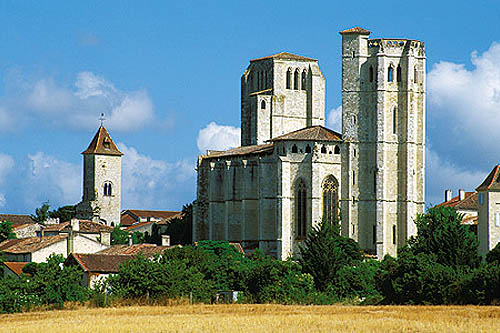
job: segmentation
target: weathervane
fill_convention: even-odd
[[[101,113],[99,120],[100,120],[100,125],[103,126],[103,123],[106,119],[104,113]]]

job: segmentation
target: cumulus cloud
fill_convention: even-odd
[[[339,107],[332,109],[328,112],[326,121],[327,127],[334,130],[338,132],[342,132],[342,106],[340,105]]]
[[[44,124],[48,122],[58,126],[68,126],[75,128],[91,129],[96,127],[97,120],[101,113],[105,113],[107,119],[106,126],[113,130],[122,131],[137,130],[151,123],[155,117],[153,103],[146,90],[124,91],[116,88],[114,84],[103,77],[90,72],[80,72],[71,86],[59,84],[52,78],[43,78],[30,83],[29,81],[20,79],[13,79],[13,87],[9,87],[8,92],[13,96],[5,96],[0,106],[0,120],[18,118],[23,114],[32,117],[34,121],[43,116]]]
[[[426,202],[429,204],[436,204],[441,203],[444,199],[444,190],[451,189],[455,195],[458,193],[458,189],[464,189],[468,191],[474,191],[477,186],[484,180],[490,170],[479,171],[455,164],[454,162],[447,160],[431,149],[427,147],[426,152],[426,181],[427,189]]]
[[[493,43],[488,50],[481,54],[477,52],[472,52],[471,59],[472,66],[469,70],[466,65],[442,61],[434,65],[428,74],[429,120],[429,138],[438,154],[444,154],[458,165],[479,167],[483,169],[490,169],[493,163],[498,163],[500,155],[500,147],[497,143],[500,139],[500,133],[498,129],[500,122],[500,43]]]
[[[167,209],[181,209],[183,204],[188,203],[194,199],[195,195],[196,184],[195,159],[182,159],[173,163],[157,160],[145,155],[141,154],[133,147],[129,147],[122,143],[118,143],[119,148],[124,154],[122,161],[122,209],[142,208]]]
[[[4,154],[0,153],[0,185],[2,185],[7,175],[12,169],[15,163],[12,157],[6,154]],[[0,208],[4,206],[5,206],[6,202],[5,194],[3,192],[0,192]]]
[[[198,149],[203,153],[207,150],[225,150],[236,147],[240,145],[241,130],[242,129],[230,126],[219,125],[214,122],[211,122],[204,128],[200,130],[198,135],[197,142]]]

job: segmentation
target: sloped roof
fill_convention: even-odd
[[[98,254],[105,254],[110,255],[108,254],[119,255],[136,255],[141,254],[147,257],[152,256],[156,254],[162,254],[165,250],[178,246],[158,246],[154,244],[135,244],[133,245],[114,245],[107,249],[98,252]]]
[[[302,61],[306,61],[310,62],[312,61],[316,62],[318,60],[316,59],[315,59],[298,55],[287,52],[282,52],[275,54],[250,60],[250,62],[260,61],[261,60],[268,59],[289,60]]]
[[[43,227],[43,231],[46,232],[61,231],[67,228],[70,224],[70,222],[62,222],[64,223],[59,223],[47,225]]]
[[[272,139],[269,141],[332,141],[342,141],[341,134],[329,129],[319,125],[308,127],[302,129],[285,134]]]
[[[6,240],[0,243],[0,251],[7,253],[19,254],[28,253],[32,253],[38,250],[66,239],[68,235],[64,234],[62,235],[50,236],[42,237],[44,238],[37,237],[18,239]]]
[[[113,231],[113,227],[109,226],[99,223],[88,220],[80,220],[79,223],[79,230],[83,232],[95,233],[104,232],[111,232]]]
[[[371,32],[358,26],[358,27],[351,28],[340,32],[340,34],[362,34],[369,35]]]
[[[96,253],[92,254],[71,253],[65,263],[71,262],[72,257],[84,270],[88,272],[105,273],[114,273],[118,272],[118,268],[121,263],[132,260],[135,256],[131,255],[104,254]]]
[[[143,222],[137,222],[137,223],[126,226],[125,226],[124,230],[129,231],[143,226],[152,224],[160,221],[145,221]]]
[[[23,267],[29,262],[3,262],[4,265],[10,270],[14,273],[19,276],[22,272]]]
[[[118,149],[114,143],[105,127],[101,125],[98,130],[87,149],[81,153],[84,154],[90,154],[111,155],[122,156],[123,154]]]
[[[127,214],[129,212],[134,215],[140,218],[146,218],[150,217],[155,218],[171,218],[177,215],[181,214],[181,212],[179,211],[169,211],[149,210],[128,209],[121,213],[122,216]]]
[[[482,183],[476,189],[476,191],[489,190],[500,190],[500,165],[496,165]]]
[[[0,222],[6,222],[4,221],[12,222],[13,226],[18,225],[27,224],[31,224],[35,223],[35,222],[30,215],[12,214],[0,214]]]
[[[451,199],[436,206],[436,207],[443,206],[452,207],[457,209],[472,210],[477,210],[478,208],[478,196],[477,192],[465,192],[465,196],[463,200],[459,200],[459,196],[456,196]]]
[[[224,151],[217,152],[213,152],[208,155],[202,158],[217,158],[221,157],[240,156],[248,155],[253,154],[258,154],[269,153],[273,151],[273,142],[268,144],[256,145],[247,146],[243,146]]]

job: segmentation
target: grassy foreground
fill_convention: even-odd
[[[335,331],[350,332],[494,332],[500,330],[500,307],[458,306],[301,306],[266,305],[177,305],[173,306],[136,306],[100,309],[101,308],[35,312],[7,315],[0,315],[0,332],[69,332],[209,332],[261,332],[295,331],[308,332],[312,331],[329,332]]]

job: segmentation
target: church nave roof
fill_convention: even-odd
[[[271,141],[342,141],[342,135],[332,130],[326,128],[320,125],[308,127],[302,129],[291,132],[277,137],[270,140]]]

